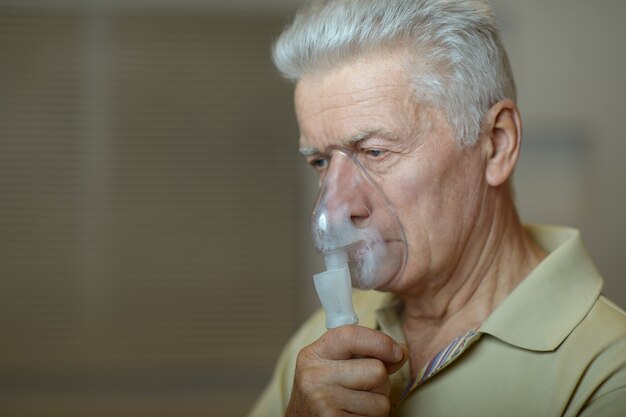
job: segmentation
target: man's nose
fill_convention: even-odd
[[[352,206],[349,213],[349,217],[351,222],[355,227],[360,228],[365,228],[369,226],[371,218],[371,213],[367,206],[363,205],[358,205],[356,206]]]
[[[372,210],[369,193],[374,192],[370,188],[364,174],[356,163],[350,157],[342,152],[335,152],[332,158],[326,175],[324,187],[326,189],[321,192],[326,192],[326,207],[328,212],[340,216],[347,216],[354,226],[360,228],[365,228],[370,224]]]

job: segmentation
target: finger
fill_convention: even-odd
[[[351,390],[340,387],[333,387],[333,388],[317,396],[316,400],[310,404],[312,415],[327,416],[356,416],[379,417],[388,417],[390,410],[390,403],[387,397],[382,395],[368,392]]]
[[[388,364],[394,364],[402,361],[405,356],[403,348],[389,336],[381,332],[356,325],[347,325],[327,331],[315,346],[315,350],[318,356],[327,359],[341,360],[353,358],[355,356],[376,358]]]
[[[356,359],[340,361],[335,371],[335,383],[352,390],[367,391],[385,396],[389,395],[391,388],[388,374],[384,363],[376,359],[364,358],[362,359]]]
[[[335,391],[336,404],[339,408],[348,413],[360,416],[375,417],[388,416],[390,411],[390,401],[386,396],[374,393],[362,391],[357,391],[340,388]]]

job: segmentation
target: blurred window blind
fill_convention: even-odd
[[[0,9],[0,415],[41,408],[53,414],[54,404],[63,409],[62,394],[88,390],[94,398],[107,390],[127,393],[147,387],[175,397],[177,391],[197,391],[196,402],[171,400],[180,415],[197,415],[241,415],[266,379],[283,343],[296,325],[298,254],[298,156],[290,86],[278,77],[270,62],[269,45],[284,23],[281,19],[198,15],[114,15],[90,18],[66,13],[40,14]],[[92,400],[88,414],[75,408],[76,415],[114,415],[125,406],[119,401],[106,407]],[[162,401],[151,413],[137,405],[134,415],[173,415]],[[49,392],[59,403],[42,401],[42,392]],[[213,414],[201,405],[211,404]],[[219,402],[227,403],[220,413]]]

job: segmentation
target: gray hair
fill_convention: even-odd
[[[281,35],[273,47],[273,61],[285,78],[296,81],[307,73],[334,68],[364,54],[386,48],[405,47],[410,51],[407,70],[412,80],[415,96],[444,110],[457,143],[467,146],[474,144],[479,137],[483,115],[495,103],[506,98],[516,99],[515,85],[506,53],[502,45],[496,21],[490,7],[481,0],[319,0],[298,12],[293,22]],[[417,57],[421,65],[417,69]]]

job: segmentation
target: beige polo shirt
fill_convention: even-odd
[[[451,358],[421,383],[411,382],[408,364],[392,376],[392,416],[508,416],[599,416],[626,417],[626,314],[601,295],[602,280],[584,248],[578,231],[559,227],[543,226],[527,228],[535,241],[549,254],[494,311],[475,333],[467,335],[458,354]],[[248,417],[271,417],[283,416],[289,400],[297,355],[300,349],[316,340],[325,332],[323,312],[318,311],[294,335],[280,357],[272,380]],[[355,308],[363,326],[379,329],[404,343],[397,300],[391,295],[371,291],[355,293]]]

